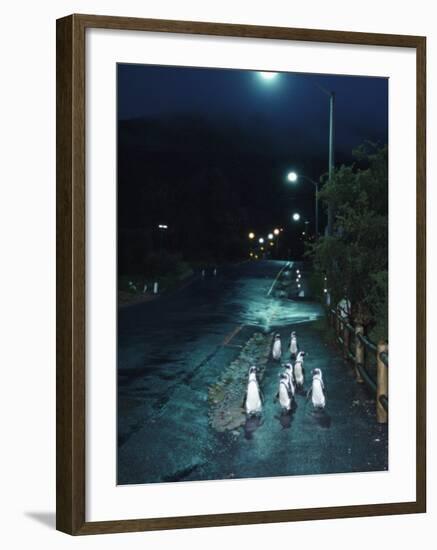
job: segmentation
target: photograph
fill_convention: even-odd
[[[258,70],[118,63],[116,67],[117,121],[117,339],[116,485],[208,481],[389,471],[388,418],[389,263],[388,224],[389,78],[361,75],[278,72]]]

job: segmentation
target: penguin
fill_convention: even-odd
[[[305,351],[299,352],[293,368],[293,374],[296,386],[296,390],[297,389],[301,390],[304,385],[304,370],[303,363]]]
[[[287,383],[289,387],[290,392],[294,398],[295,392],[295,384],[293,372],[293,367],[291,363],[287,363],[285,366],[285,370],[284,374],[286,375],[287,379]]]
[[[293,330],[293,332],[291,332],[290,341],[290,346],[289,348],[291,357],[293,358],[296,357],[298,350],[298,348],[296,334]]]
[[[257,415],[261,414],[262,408],[262,396],[257,379],[256,374],[256,370],[257,370],[255,366],[251,366],[249,370],[248,382],[244,400],[244,406],[247,416]]]
[[[274,338],[273,346],[272,351],[272,356],[274,360],[280,360],[282,354],[281,343],[280,335],[276,334]]]
[[[275,400],[276,398],[279,402],[283,411],[289,412],[291,410],[293,402],[293,396],[290,390],[289,381],[287,373],[282,373],[280,376],[279,388]]]
[[[313,376],[311,388],[308,390],[307,397],[308,400],[311,395],[312,404],[315,409],[324,409],[326,405],[326,391],[325,386],[323,381],[321,369],[317,368],[312,371]]]

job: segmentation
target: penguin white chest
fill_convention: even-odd
[[[262,404],[257,382],[254,380],[249,381],[247,389],[246,408],[247,414],[251,414],[260,412],[262,408]]]
[[[284,383],[280,383],[279,388],[279,400],[281,407],[282,407],[288,410],[291,408],[291,400],[286,386]]]
[[[294,368],[294,375],[296,382],[299,386],[304,384],[304,380],[302,364],[301,362],[296,362]]]
[[[326,401],[322,383],[320,379],[314,378],[312,385],[312,403],[314,407],[323,408],[325,407]]]
[[[291,369],[287,369],[286,372],[286,373],[288,377],[288,381],[287,379],[289,389],[292,395],[294,396],[295,392],[295,390],[293,378],[293,374]]]
[[[275,360],[279,360],[281,357],[282,350],[281,349],[281,342],[280,340],[276,340],[273,345],[272,355]]]

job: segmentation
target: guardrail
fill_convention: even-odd
[[[356,379],[358,383],[365,383],[371,392],[375,394],[376,402],[376,415],[378,423],[387,423],[388,417],[388,344],[382,341],[376,344],[367,338],[364,334],[364,326],[357,324],[353,327],[348,321],[347,317],[338,310],[332,309],[328,309],[328,318],[332,327],[334,328],[337,342],[341,345],[343,352],[343,357],[353,363],[355,369]]]

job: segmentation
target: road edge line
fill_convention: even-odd
[[[268,292],[267,291],[267,296],[269,296],[283,271],[292,263],[287,261],[286,263],[281,269],[278,273],[273,282]]]

